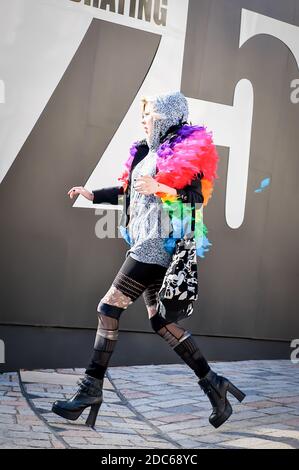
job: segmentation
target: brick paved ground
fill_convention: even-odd
[[[213,362],[212,367],[217,372],[226,376],[248,395],[241,404],[231,397],[234,413],[220,428],[215,429],[208,422],[211,406],[197,383],[197,379],[189,368],[183,364],[173,365],[121,367],[110,367],[104,383],[104,401],[100,409],[95,430],[84,426],[87,410],[75,423],[61,418],[50,411],[54,400],[69,397],[77,389],[76,382],[85,369],[67,369],[28,371],[0,374],[0,448],[152,448],[178,449],[183,448],[299,448],[299,366],[288,360],[270,361]]]

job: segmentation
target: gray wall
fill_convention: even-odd
[[[83,366],[87,356],[87,344],[91,348],[97,323],[96,306],[109,287],[123,261],[127,245],[123,239],[97,239],[93,229],[97,217],[92,209],[74,208],[66,193],[71,186],[84,184],[113,135],[146,75],[159,42],[158,36],[95,19],[63,77],[0,187],[1,234],[0,255],[1,262],[0,337],[6,342],[6,370],[21,367]],[[294,338],[299,338],[298,301],[298,188],[297,179],[299,166],[298,147],[299,106],[290,102],[290,80],[299,77],[295,59],[285,45],[273,37],[262,35],[250,40],[240,50],[238,44],[241,8],[246,8],[299,26],[299,5],[295,0],[220,0],[190,0],[181,91],[187,96],[232,105],[235,84],[242,78],[248,78],[253,84],[255,96],[247,197],[244,223],[235,231],[226,225],[224,214],[228,148],[218,147],[220,157],[219,176],[212,198],[204,214],[213,246],[205,259],[199,258],[200,300],[196,303],[194,315],[183,324],[202,341],[209,360],[253,358],[289,357],[289,343]],[[179,358],[168,352],[151,331],[142,297],[122,315],[123,346],[119,346],[113,364],[136,364],[135,348],[138,344],[138,363],[151,363],[153,347],[161,354],[155,357],[158,362],[179,362]],[[271,183],[261,198],[253,191],[266,176],[271,177]],[[64,345],[60,335],[68,330],[73,333]],[[37,348],[36,337],[46,338]],[[130,332],[135,332],[134,341]]]

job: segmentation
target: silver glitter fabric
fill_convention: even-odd
[[[130,237],[132,241],[132,246],[127,252],[126,256],[130,255],[137,260],[146,263],[153,263],[168,267],[172,257],[165,249],[163,245],[164,240],[168,235],[170,222],[167,214],[163,211],[161,198],[152,194],[147,195],[139,193],[134,187],[137,177],[147,175],[155,176],[156,172],[156,152],[150,150],[145,158],[136,165],[132,173],[132,177],[130,203],[130,219],[128,228]]]
[[[159,114],[161,116],[153,121],[153,128],[151,134],[146,136],[146,140],[150,150],[155,150],[159,147],[161,138],[171,126],[179,124],[179,120],[187,121],[189,113],[187,99],[182,93],[177,91],[177,92],[148,96],[147,99],[152,105],[154,112]]]

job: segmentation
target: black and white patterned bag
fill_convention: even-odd
[[[180,239],[176,240],[175,245],[175,250],[170,264],[165,274],[163,282],[158,294],[158,313],[164,320],[176,322],[188,317],[193,313],[193,303],[198,297],[198,276],[197,265],[196,244],[194,236],[194,218],[192,221],[192,232]]]

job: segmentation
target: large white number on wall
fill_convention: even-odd
[[[117,179],[132,142],[144,134],[140,122],[140,99],[142,95],[159,93],[180,89],[189,0],[168,0],[166,25],[160,25],[129,15],[129,2],[125,2],[125,9],[122,15],[86,5],[84,1],[56,0],[14,0],[0,3],[0,36],[1,60],[6,88],[0,79],[0,104],[5,100],[4,91],[11,97],[0,109],[0,184],[47,103],[79,46],[94,17],[161,36],[160,44],[144,81],[103,155],[99,155],[99,163],[85,184],[90,190],[118,183]],[[226,223],[232,228],[239,228],[244,219],[248,175],[254,95],[251,82],[244,77],[236,86],[232,105],[222,104],[187,97],[190,108],[190,120],[195,123],[204,124],[213,131],[215,144],[229,147],[225,210]],[[290,50],[299,65],[299,27],[245,9],[241,10],[239,48],[251,38],[260,34],[268,34],[282,41]],[[74,207],[95,207],[81,195],[74,203]],[[100,205],[101,208],[120,209],[120,206]],[[22,28],[17,27],[21,20]]]
[[[89,190],[111,185],[118,184],[117,178],[120,174],[122,170],[124,161],[128,156],[129,148],[133,141],[145,135],[141,124],[140,99],[142,95],[148,95],[167,92],[170,90],[179,90],[181,82],[184,48],[187,22],[188,4],[189,0],[172,1],[168,1],[166,26],[162,27],[151,27],[151,32],[160,35],[161,39],[150,68],[143,82],[127,112],[93,172],[89,178],[85,185]],[[73,205],[75,207],[90,207],[91,203],[82,196],[79,196]],[[142,30],[149,30],[149,25],[141,21],[131,20],[136,22],[135,26]],[[121,206],[112,206],[108,204],[102,204],[97,207],[114,210],[121,209]],[[116,15],[113,22],[118,23],[118,18]]]

